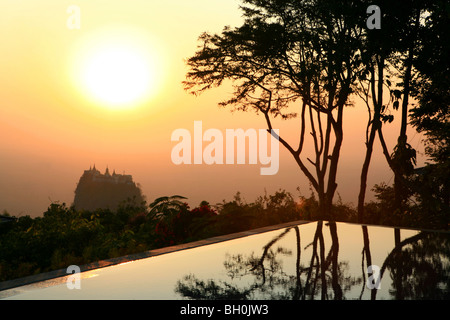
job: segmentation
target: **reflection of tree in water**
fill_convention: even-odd
[[[264,246],[261,254],[253,252],[248,255],[241,254],[227,255],[224,264],[228,280],[202,280],[191,274],[178,281],[175,290],[183,297],[193,299],[228,299],[232,300],[255,299],[287,300],[332,299],[338,300],[345,299],[348,292],[361,285],[360,300],[366,288],[367,267],[372,264],[368,227],[362,226],[363,236],[362,267],[361,278],[349,275],[349,262],[338,260],[339,246],[336,223],[328,223],[331,239],[331,247],[326,250],[323,232],[323,222],[318,222],[312,242],[302,245],[299,227],[289,228],[280,233]],[[389,292],[393,299],[450,299],[450,233],[435,233],[421,232],[400,242],[400,230],[394,230],[395,246],[387,256],[381,268],[381,278],[382,286],[387,284],[387,279],[392,280]],[[291,231],[295,232],[296,244],[291,250],[276,244]],[[378,290],[374,289],[370,291],[370,299],[377,299]]]
[[[175,290],[184,297],[194,299],[277,299],[281,300],[294,299],[343,299],[347,291],[362,282],[360,278],[355,278],[347,274],[349,270],[348,262],[338,262],[339,245],[335,223],[329,223],[332,242],[331,247],[327,254],[322,230],[323,222],[318,222],[313,241],[302,250],[311,249],[312,253],[307,265],[301,264],[301,241],[299,228],[295,227],[286,229],[264,246],[262,254],[257,256],[253,251],[249,256],[243,254],[227,255],[224,264],[227,275],[231,281],[200,280],[193,275],[188,275],[178,282]],[[288,234],[291,230],[295,230],[296,240],[295,253],[291,250],[279,246],[275,247],[276,243]],[[289,274],[285,272],[283,263],[285,257],[293,257],[295,254],[295,274]],[[236,280],[241,285],[235,285]]]
[[[450,297],[450,246],[449,235],[446,233],[431,233],[423,232],[415,237],[410,238],[398,244],[387,258],[382,268],[382,273],[386,269],[390,271],[390,276],[393,281],[390,293],[395,299],[444,299],[448,300]]]
[[[383,277],[386,277],[385,272],[388,269],[391,282],[391,287],[389,291],[392,298],[397,300],[410,299],[418,300],[427,299],[443,299],[448,300],[450,297],[450,234],[445,232],[441,233],[437,232],[421,232],[400,242],[400,229],[394,229],[395,246],[387,256],[381,268],[381,282],[383,282]],[[364,243],[362,263],[364,268],[364,261],[366,258],[366,264],[365,268],[372,264],[371,260],[369,238],[367,227],[363,226],[363,235]],[[379,290],[373,289],[371,292],[371,299],[375,300]],[[364,285],[359,299],[361,299],[365,287]],[[363,278],[365,283],[365,275],[363,272]]]

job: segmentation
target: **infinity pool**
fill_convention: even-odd
[[[2,291],[0,297],[4,299],[149,299],[153,300],[196,299],[283,299],[315,300],[330,299],[394,300],[401,299],[450,299],[450,233],[409,230],[341,223],[312,222],[282,228],[225,241],[177,251],[80,273],[80,289],[69,289],[67,285],[69,276],[61,277]]]

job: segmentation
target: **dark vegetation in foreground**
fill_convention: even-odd
[[[254,203],[246,203],[237,192],[233,200],[212,206],[205,201],[195,208],[190,208],[182,196],[160,197],[148,206],[144,203],[137,205],[132,201],[125,202],[115,211],[99,209],[94,211],[79,211],[64,204],[52,203],[42,217],[33,218],[26,216],[8,222],[0,223],[0,282],[22,277],[65,268],[70,265],[79,265],[163,247],[256,228],[297,220],[317,220],[319,206],[315,196],[301,197],[297,200],[288,192],[281,190],[274,194],[261,196]],[[385,186],[378,186],[378,201],[367,204],[367,217],[365,223],[405,227],[444,229],[448,228],[448,217],[413,207],[406,213],[398,214],[391,210],[390,189]],[[333,206],[332,215],[335,221],[357,222],[357,211],[349,205],[339,202]]]

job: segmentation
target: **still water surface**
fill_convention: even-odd
[[[450,233],[429,232],[341,223],[314,222],[253,235],[247,237],[175,252],[81,273],[80,289],[69,290],[66,284],[68,277],[63,277],[0,292],[0,298],[9,299],[248,299],[314,299],[318,300],[329,299],[395,300],[400,299],[450,299]],[[372,272],[368,272],[368,266],[372,266]]]

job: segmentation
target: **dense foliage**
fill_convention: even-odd
[[[256,204],[245,204],[237,197],[234,201],[222,203],[215,209],[204,201],[197,207],[191,209],[181,196],[159,198],[149,205],[136,205],[134,201],[125,202],[115,211],[100,209],[93,211],[76,210],[63,204],[53,203],[41,217],[23,216],[14,221],[0,223],[0,281],[7,280],[64,268],[72,264],[81,265],[101,260],[191,241],[202,239],[213,236],[241,231],[300,218],[292,197],[287,192],[278,192],[273,196],[261,198]]]
[[[253,203],[247,203],[238,192],[232,201],[225,201],[213,206],[204,201],[196,207],[191,209],[182,196],[160,197],[148,205],[137,206],[133,201],[125,202],[115,211],[100,209],[93,211],[79,211],[64,204],[52,203],[42,217],[32,218],[28,216],[21,217],[14,221],[0,223],[0,281],[7,280],[64,268],[72,264],[81,265],[93,262],[220,235],[233,233],[295,220],[317,220],[319,216],[319,206],[315,196],[294,198],[288,191],[280,190],[271,195],[266,194],[257,198]],[[377,190],[379,201],[367,205],[368,214],[366,223],[414,227],[447,228],[446,221],[443,216],[430,217],[421,215],[412,206],[409,215],[397,215],[390,207],[392,193],[387,186],[379,186]],[[333,215],[336,221],[357,222],[356,209],[339,201],[333,207]]]

